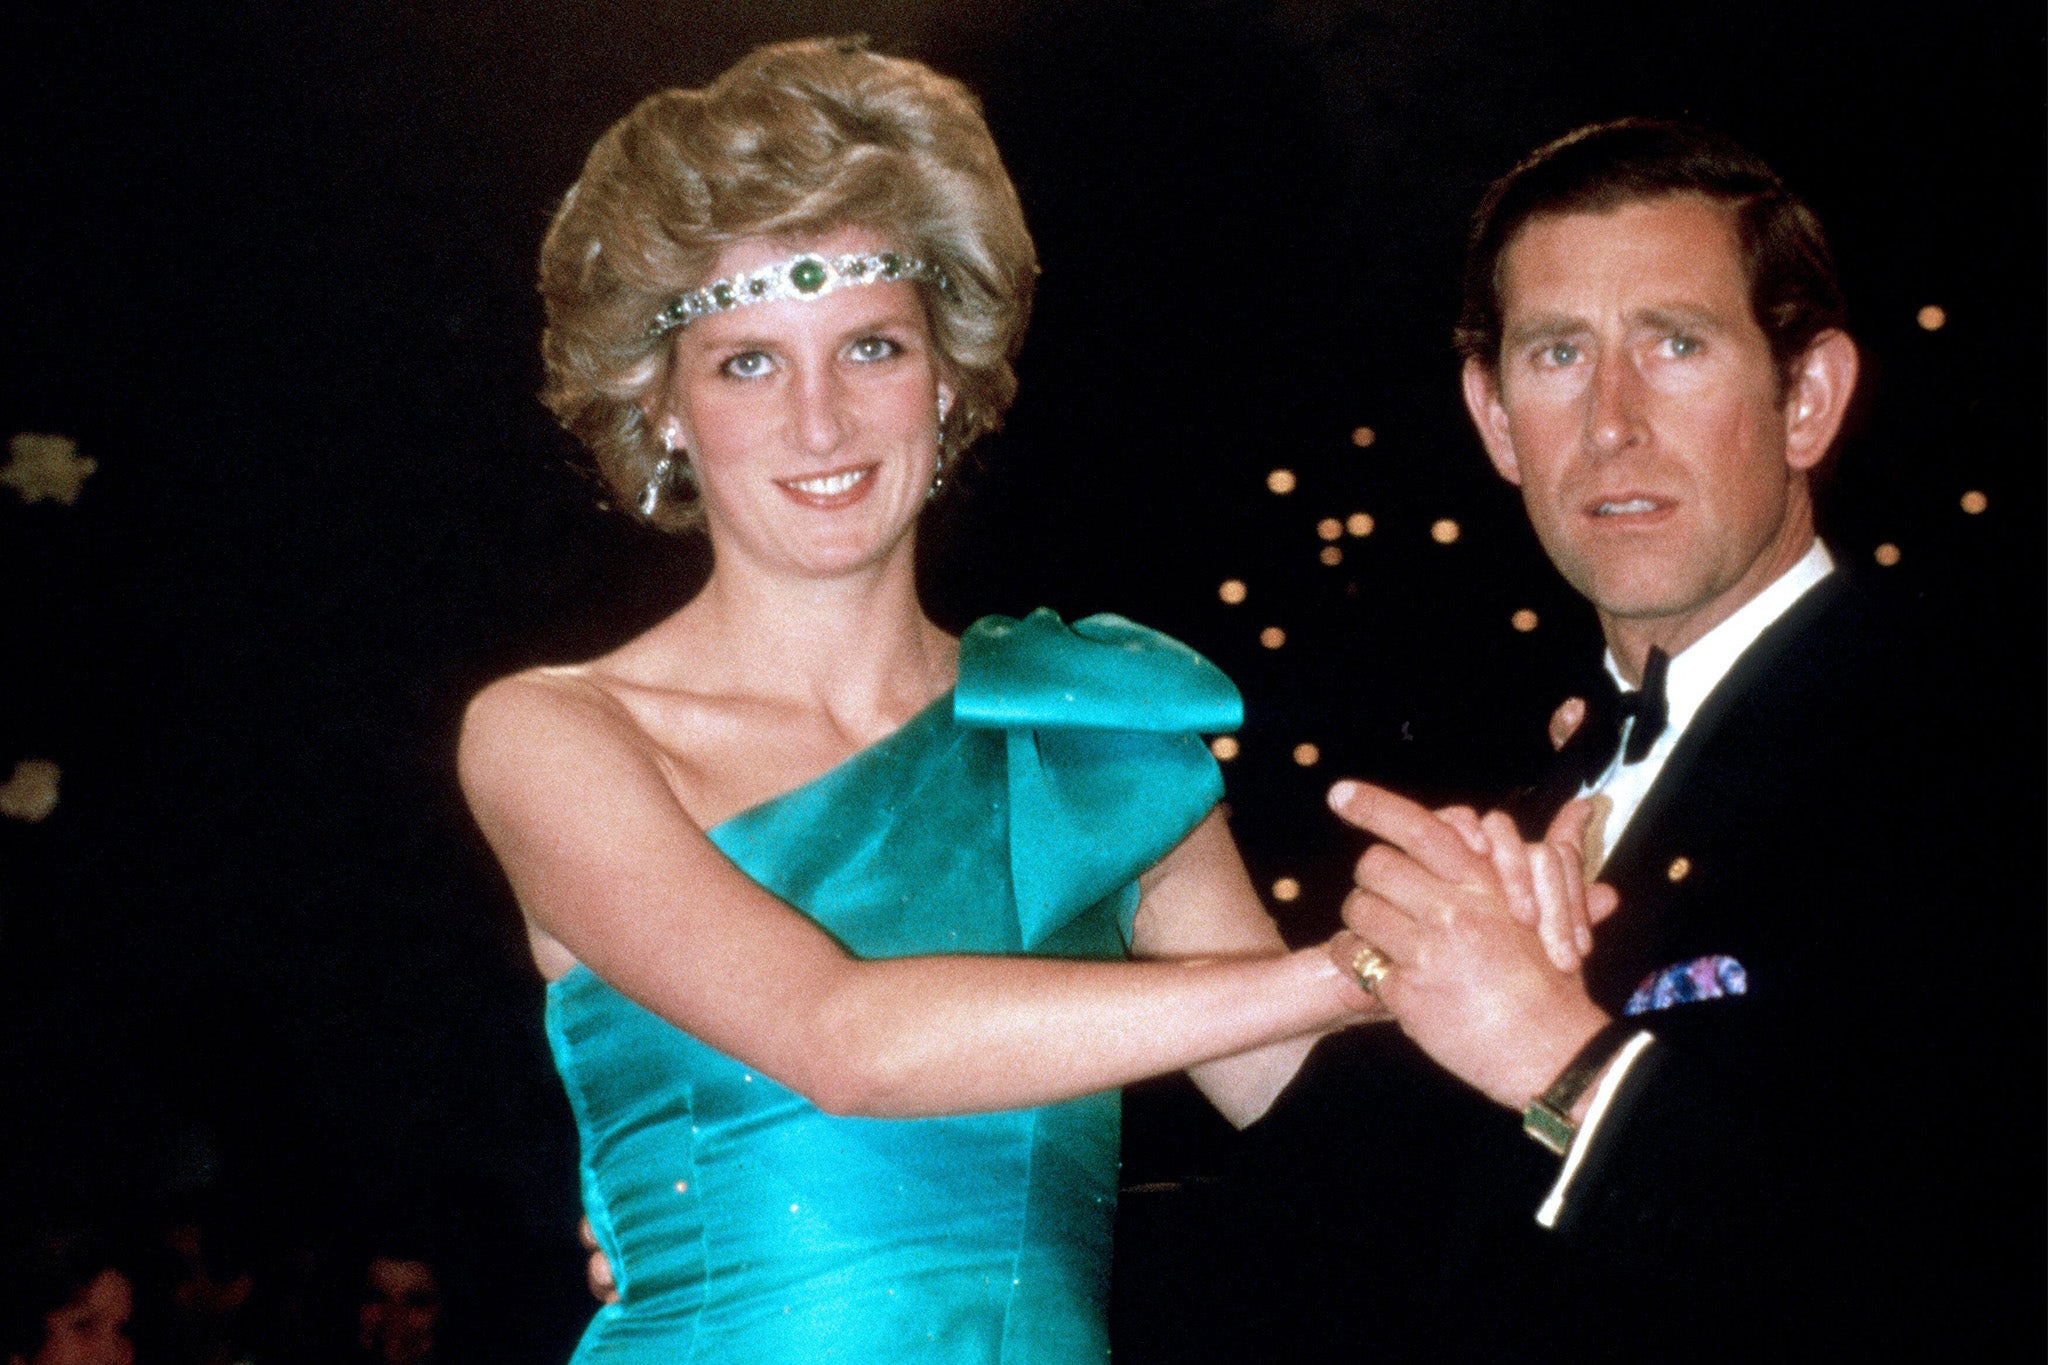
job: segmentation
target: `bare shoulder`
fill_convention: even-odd
[[[628,711],[582,667],[533,669],[495,681],[474,697],[465,711],[458,747],[458,774],[472,805],[558,760],[596,757],[609,749],[616,757],[639,747],[639,730]]]

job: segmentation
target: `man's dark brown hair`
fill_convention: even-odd
[[[1822,331],[1845,327],[1846,311],[1834,265],[1818,219],[1758,157],[1728,137],[1691,124],[1634,118],[1582,127],[1542,147],[1491,186],[1475,214],[1468,246],[1462,313],[1453,336],[1460,353],[1498,373],[1501,339],[1500,271],[1508,248],[1531,219],[1578,213],[1597,213],[1674,193],[1697,193],[1729,206],[1734,213],[1753,314],[1768,339],[1783,383],[1789,382],[1792,367]]]

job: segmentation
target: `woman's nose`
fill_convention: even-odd
[[[798,443],[806,452],[820,456],[833,454],[843,443],[849,424],[844,387],[830,366],[811,370],[794,388],[795,432]]]

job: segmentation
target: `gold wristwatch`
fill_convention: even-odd
[[[1545,1091],[1528,1105],[1523,1114],[1523,1130],[1540,1145],[1562,1157],[1569,1149],[1578,1128],[1570,1113],[1588,1086],[1640,1026],[1632,1019],[1614,1019],[1599,1030],[1579,1051]]]

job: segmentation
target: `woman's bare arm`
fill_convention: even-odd
[[[1161,960],[1280,959],[1289,951],[1252,885],[1220,810],[1213,811],[1141,881],[1143,894],[1133,936],[1134,955]],[[1370,1017],[1386,1017],[1376,1001],[1364,999],[1360,1009],[1370,1006],[1374,1015],[1356,1014],[1324,1027],[1231,1056],[1199,1063],[1187,1069],[1191,1078],[1222,1115],[1240,1129],[1259,1119],[1294,1075],[1322,1033]]]
[[[528,918],[622,994],[835,1113],[913,1117],[1028,1106],[1072,1097],[1349,1022],[1370,1003],[1320,949],[1199,964],[1113,963],[979,956],[855,960],[810,921],[753,882],[712,845],[680,805],[657,756],[630,721],[597,695],[518,678],[495,684],[472,703],[461,742],[460,773],[468,799]]]

